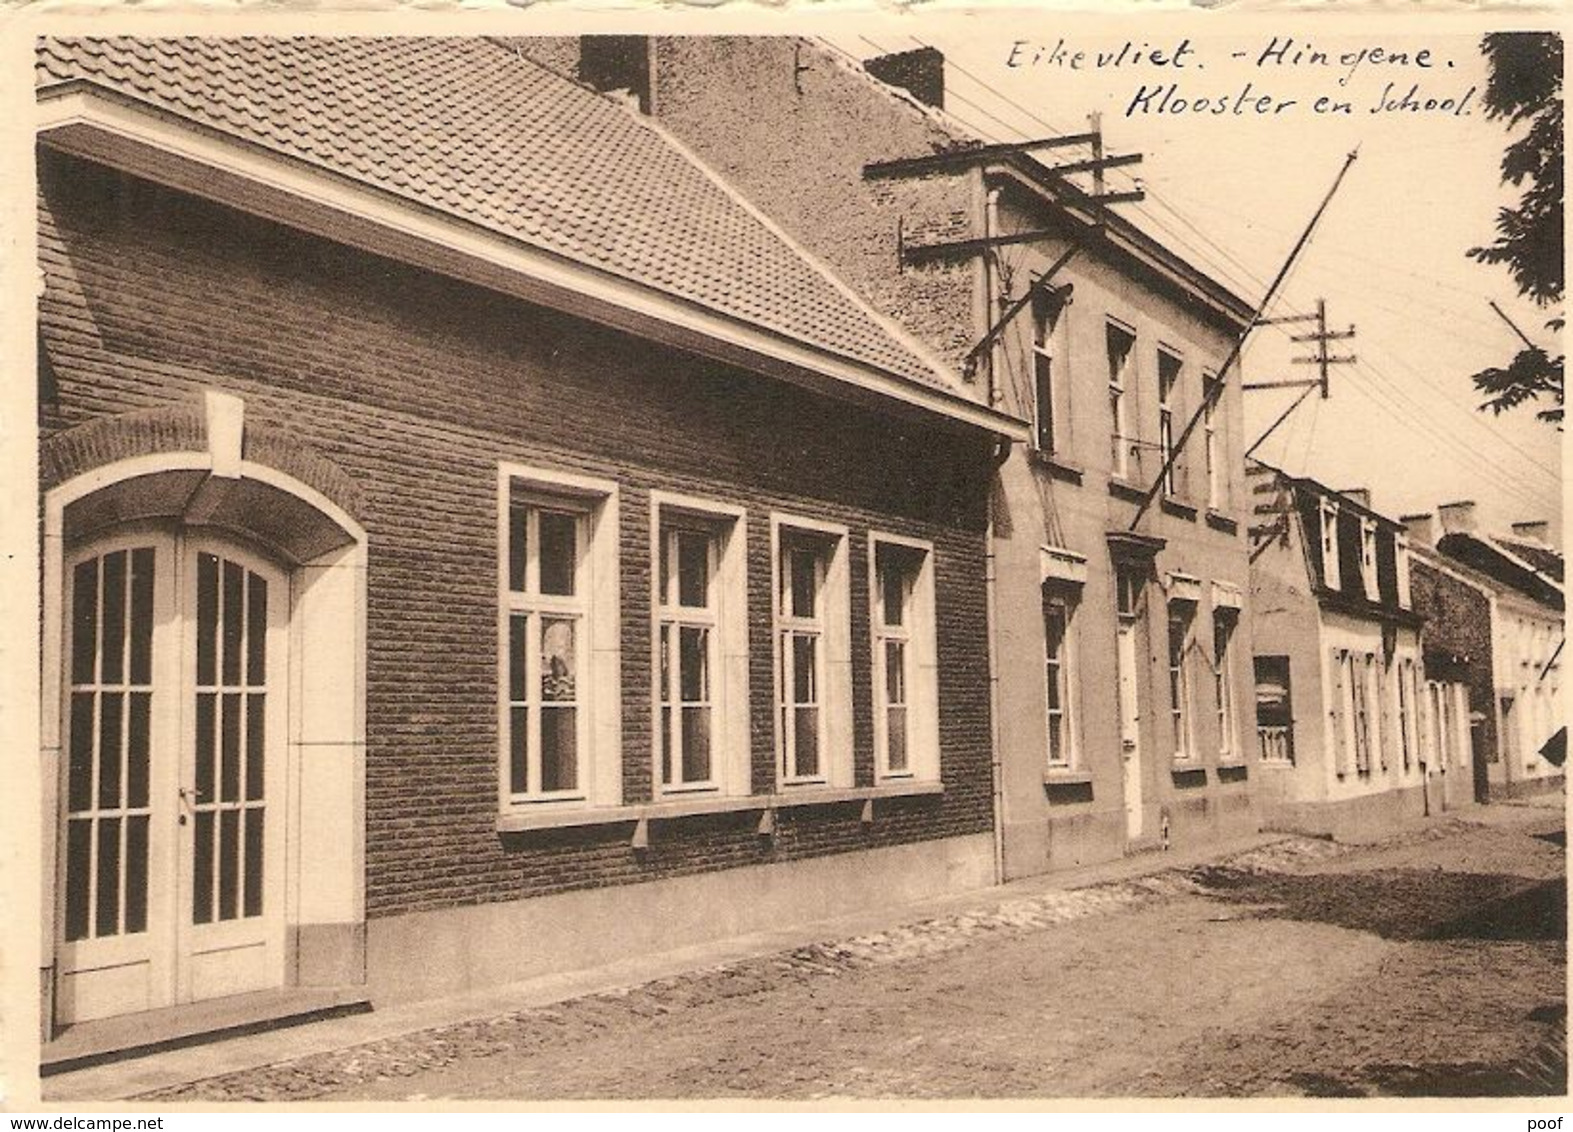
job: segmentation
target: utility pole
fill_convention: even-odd
[[[1298,343],[1316,343],[1316,354],[1291,358],[1292,364],[1316,364],[1320,373],[1317,379],[1247,383],[1241,386],[1244,391],[1285,388],[1319,387],[1322,399],[1330,398],[1330,365],[1351,364],[1356,361],[1355,355],[1335,356],[1328,354],[1328,342],[1352,339],[1357,334],[1353,323],[1344,331],[1331,331],[1327,329],[1326,300],[1318,297],[1315,313],[1290,315],[1256,320],[1254,326],[1307,323],[1313,323],[1317,326],[1314,332],[1302,335],[1292,335],[1290,341]]]
[[[1250,332],[1276,297],[1281,285],[1312,235],[1320,220],[1358,155],[1358,148],[1347,155],[1345,162],[1320,204],[1269,286],[1252,319],[1248,322],[1225,360],[1218,368],[1219,379],[1210,390],[1204,391],[1201,403],[1174,443],[1173,448],[1150,487],[1145,491],[1127,530],[1135,531],[1142,518],[1157,497],[1186,442],[1226,384],[1229,367],[1237,361]]]
[[[1242,384],[1242,391],[1290,388],[1300,388],[1305,390],[1245,451],[1248,458],[1270,436],[1307,397],[1312,390],[1319,390],[1323,400],[1330,398],[1330,367],[1339,364],[1353,364],[1356,360],[1355,355],[1335,356],[1328,353],[1328,342],[1352,339],[1357,331],[1352,323],[1344,332],[1327,330],[1326,303],[1325,298],[1317,298],[1315,314],[1299,314],[1256,320],[1254,325],[1315,323],[1315,332],[1291,336],[1291,341],[1298,343],[1316,343],[1316,353],[1291,359],[1292,364],[1315,364],[1318,368],[1318,377],[1313,379],[1248,383]]]

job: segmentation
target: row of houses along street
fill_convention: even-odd
[[[40,447],[43,529],[41,1028],[45,1063],[61,1066],[167,1035],[367,1002],[394,1005],[1167,849],[1221,844],[1262,829],[1345,836],[1561,785],[1562,556],[1538,515],[1501,533],[1479,526],[1467,501],[1389,517],[1370,500],[1248,458],[1237,350],[1260,297],[1244,297],[1119,215],[1119,200],[1044,149],[982,144],[944,111],[944,58],[931,47],[857,62],[804,38],[586,37],[531,39],[42,39],[37,49]]]

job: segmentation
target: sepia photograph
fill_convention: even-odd
[[[1033,6],[822,13],[805,4],[769,13],[442,13],[401,22],[318,17],[13,20],[9,185],[20,261],[6,277],[16,367],[4,404],[13,479],[7,506],[10,716],[8,969],[6,1107],[146,1111],[220,1105],[841,1104],[1405,1100],[1539,1104],[1568,1095],[1563,536],[1563,20],[1556,12],[1064,11]]]

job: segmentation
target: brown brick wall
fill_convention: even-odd
[[[48,280],[40,318],[57,379],[57,398],[43,409],[44,435],[118,414],[195,403],[205,387],[245,397],[248,425],[286,435],[330,461],[352,481],[368,536],[367,906],[372,917],[988,830],[991,799],[983,572],[983,502],[988,473],[985,441],[920,427],[646,343],[46,153],[41,166],[41,262]],[[837,520],[851,529],[855,752],[860,783],[873,773],[864,550],[871,526],[935,541],[944,797],[882,803],[877,821],[865,828],[854,805],[786,812],[773,848],[755,836],[753,815],[687,819],[656,830],[644,855],[628,848],[628,825],[498,837],[496,815],[496,466],[503,459],[615,478],[622,486],[624,796],[636,801],[650,794],[649,490],[699,494],[748,507],[753,760],[757,785],[773,778],[768,512],[777,509]]]
[[[1492,763],[1499,759],[1493,664],[1493,642],[1489,598],[1474,588],[1422,561],[1411,560],[1411,601],[1414,611],[1426,619],[1420,637],[1424,646],[1468,657],[1466,673],[1470,711],[1483,716],[1478,733],[1480,749]]]

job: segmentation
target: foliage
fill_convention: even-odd
[[[1483,100],[1488,116],[1514,130],[1527,122],[1527,129],[1506,147],[1501,164],[1503,183],[1525,188],[1516,206],[1500,208],[1496,221],[1497,239],[1490,245],[1470,249],[1468,255],[1481,263],[1505,265],[1522,295],[1543,308],[1562,301],[1564,285],[1562,39],[1557,33],[1506,32],[1486,34],[1481,45],[1491,71]],[[1527,343],[1506,367],[1492,367],[1473,375],[1474,384],[1489,397],[1485,405],[1498,414],[1530,400],[1545,398],[1554,404],[1537,413],[1541,420],[1561,422],[1563,398],[1563,357]],[[1560,335],[1563,320],[1558,314],[1546,326]]]

